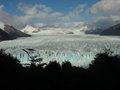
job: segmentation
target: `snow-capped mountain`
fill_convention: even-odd
[[[22,32],[30,34],[35,33],[39,31],[40,31],[40,29],[32,27],[31,25],[27,25],[24,29],[21,30]]]
[[[89,29],[86,24],[82,23],[55,23],[57,24],[52,25],[54,24],[50,25],[46,25],[48,24],[42,26],[42,28],[40,23],[40,28],[37,24],[37,28],[32,26],[28,25],[23,29],[21,31],[25,33],[34,34],[32,33],[41,34],[84,34],[88,29],[89,31]]]
[[[12,26],[10,25],[4,25],[4,31],[8,33],[14,40],[14,38],[23,37],[28,37],[31,36],[27,34],[22,32],[19,30],[18,30]]]
[[[9,34],[4,31],[4,23],[0,22],[0,41],[7,40],[13,39],[9,36]]]
[[[76,34],[83,35],[84,33],[87,29],[87,27],[82,27],[81,29],[73,28],[75,29],[70,28],[72,29],[68,28],[47,28],[43,30],[41,29],[42,30],[38,33],[41,34]]]
[[[29,35],[24,33],[19,30],[18,30],[12,26],[10,25],[5,24],[1,22],[0,21],[0,26],[1,34],[5,35],[4,36],[0,35],[0,37],[7,37],[7,39],[15,39],[19,37],[27,37],[31,35]],[[3,39],[4,41],[4,38]],[[5,38],[5,40],[6,40],[6,39]]]

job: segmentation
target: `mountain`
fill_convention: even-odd
[[[40,30],[40,29],[32,27],[31,25],[28,25],[23,29],[21,31],[28,34],[35,33],[39,32]]]
[[[13,26],[9,25],[4,25],[4,31],[9,34],[9,36],[13,39],[20,37],[29,37],[30,35],[24,33],[19,30],[15,29]]]
[[[71,29],[67,28],[69,29],[65,28],[48,28],[44,29],[46,28],[42,29],[41,27],[41,30],[35,34],[45,34],[49,35],[50,33],[50,35],[59,34],[72,34],[79,35],[83,35],[85,31],[85,29]]]
[[[116,24],[118,25],[115,25],[105,30],[100,34],[102,35],[114,35],[115,36],[120,35],[120,24]]]
[[[18,30],[12,26],[10,25],[6,25],[5,23],[1,22],[0,23],[0,41],[3,40],[10,40],[15,39],[19,37],[28,37],[32,35],[29,35],[20,31],[21,30]]]
[[[0,41],[7,40],[13,39],[9,36],[10,35],[1,29],[0,30]]]
[[[84,33],[89,34],[100,34],[105,30],[103,29],[97,28],[95,29],[88,30]]]
[[[32,34],[36,33],[37,34],[84,34],[84,32],[88,30],[88,28],[85,24],[81,23],[71,23],[73,24],[69,23],[57,23],[53,25],[49,25],[49,23],[47,26],[47,24],[41,27],[37,26],[35,26],[27,25],[24,29],[20,30],[25,33]]]

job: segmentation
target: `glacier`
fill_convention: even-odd
[[[38,34],[33,34],[32,37],[24,37],[18,38],[14,40],[4,41],[0,42],[0,48],[6,49],[6,53],[9,53],[20,60],[22,64],[23,63],[29,63],[28,58],[29,60],[28,55],[21,49],[26,49],[28,48],[35,49],[34,55],[39,55],[39,57],[43,58],[43,62],[48,63],[50,62],[48,61],[52,61],[56,60],[60,63],[62,63],[64,61],[70,61],[73,65],[78,66],[85,67],[85,68],[89,67],[89,65],[94,59],[96,54],[102,52],[104,52],[105,49],[110,49],[113,53],[115,55],[120,55],[120,36],[108,36],[90,35],[76,35],[62,34],[50,35],[44,34],[46,35]]]

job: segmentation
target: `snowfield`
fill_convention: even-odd
[[[63,61],[65,61],[69,60],[72,64],[77,66],[88,67],[91,62],[94,58],[96,54],[96,53],[103,52],[105,48],[106,49],[111,49],[112,52],[113,50],[113,54],[120,54],[120,37],[114,36],[115,37],[110,36],[106,36],[88,35],[78,35],[70,34],[64,35],[66,34],[51,35],[33,34],[33,36],[32,37],[22,38],[24,37],[13,40],[0,42],[0,48],[2,48],[6,49],[6,52],[10,53],[14,56],[21,60],[22,64],[23,63],[29,62],[27,54],[21,49],[24,49],[31,48],[36,50],[35,54],[39,55],[39,57],[43,58],[43,62],[44,62],[48,63],[49,61],[56,60],[61,63]]]

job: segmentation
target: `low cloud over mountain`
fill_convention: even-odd
[[[50,24],[52,25],[48,24],[43,24],[45,25],[38,23],[40,24],[36,24],[31,26],[32,25],[28,25],[23,29],[21,30],[22,32],[32,34],[32,33],[47,34],[83,34],[88,30],[90,29],[88,27],[85,23],[81,22],[75,22],[73,23],[62,23]]]
[[[102,35],[117,35],[115,36],[120,35],[120,24],[116,24],[118,25],[115,25],[105,30],[100,34]]]
[[[50,1],[49,3],[37,3],[31,4],[33,3],[26,4],[24,1],[20,2],[14,3],[16,4],[11,10],[8,10],[7,10],[10,5],[4,4],[0,4],[0,21],[1,21],[7,24],[11,24],[13,26],[18,29],[22,29],[23,28],[27,25],[30,25],[35,23],[36,25],[40,25],[40,23],[44,25],[45,24],[49,25],[50,26],[52,24],[58,25],[55,23],[61,23],[67,25],[65,24],[69,22],[72,26],[72,23],[78,22],[82,22],[88,24],[92,27],[90,28],[101,28],[105,29],[113,25],[120,23],[120,0],[96,0],[91,2],[87,1],[83,1],[85,2],[83,3],[76,1],[78,0],[74,1],[79,3],[75,4],[73,3],[75,2],[69,1],[70,5],[64,5],[64,3],[60,2],[55,2],[57,7],[57,3],[58,5],[59,3],[58,8],[53,5],[48,4],[53,2],[54,1]],[[15,10],[11,11],[13,9]],[[72,27],[71,25],[72,29],[74,26]],[[66,0],[65,2],[67,2]],[[11,2],[13,3],[15,2]]]

